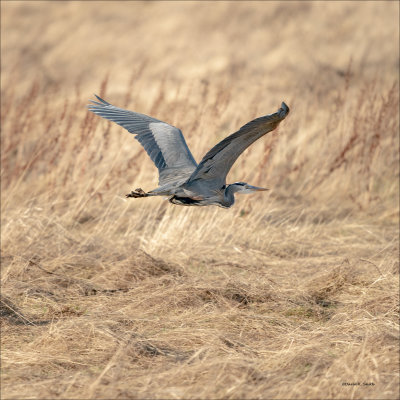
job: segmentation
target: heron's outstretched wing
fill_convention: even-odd
[[[159,171],[159,184],[164,185],[187,180],[196,168],[197,164],[192,155],[185,141],[183,134],[179,129],[159,120],[153,118],[142,114],[133,112],[116,107],[107,102],[96,95],[99,102],[90,100],[93,104],[88,105],[88,109],[98,115],[116,123],[135,135],[135,137],[142,145]]]
[[[212,148],[203,158],[191,176],[189,182],[197,180],[204,180],[209,182],[208,186],[218,189],[225,184],[226,177],[233,164],[244,150],[254,142],[270,131],[274,130],[290,111],[286,103],[282,103],[281,108],[275,113],[261,117],[249,122],[240,128],[240,130],[227,137]]]

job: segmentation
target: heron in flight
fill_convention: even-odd
[[[289,112],[288,106],[283,102],[280,109],[276,112],[253,120],[244,125],[237,131],[224,139],[208,151],[199,164],[197,164],[187,145],[181,130],[164,122],[148,116],[116,107],[95,95],[98,101],[89,100],[93,103],[87,106],[90,111],[121,126],[134,135],[144,148],[158,169],[159,173],[159,187],[148,192],[144,192],[141,188],[132,191],[125,197],[139,198],[153,196],[168,196],[170,203],[188,206],[202,206],[215,205],[225,208],[231,207],[235,202],[234,193],[248,193],[269,190],[242,182],[226,184],[226,177],[233,164],[245,149],[258,139],[276,128]]]

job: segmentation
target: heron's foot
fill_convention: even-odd
[[[128,194],[126,194],[127,199],[128,198],[132,197],[133,198],[147,197],[149,195],[140,188],[138,188],[134,191],[132,191]]]

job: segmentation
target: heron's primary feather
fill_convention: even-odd
[[[88,105],[89,110],[104,118],[112,121],[123,127],[134,135],[144,148],[159,171],[159,184],[163,185],[183,182],[187,180],[196,168],[197,164],[192,155],[180,130],[177,128],[154,118],[138,113],[116,107],[107,102],[96,95],[96,98],[100,101],[91,101],[93,104]]]
[[[208,189],[211,189],[211,186],[217,189],[226,184],[226,177],[233,164],[244,150],[257,140],[269,132],[275,129],[286,116],[289,112],[288,106],[283,102],[281,108],[275,113],[271,114],[252,120],[240,128],[240,130],[232,134],[224,139],[212,148],[203,158],[191,176],[188,182],[193,182],[197,180],[208,181]]]

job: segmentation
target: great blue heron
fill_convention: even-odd
[[[159,171],[159,187],[146,193],[140,188],[126,195],[126,197],[138,198],[152,196],[168,196],[171,203],[180,205],[193,206],[200,206],[215,205],[225,208],[231,207],[234,203],[234,193],[251,193],[257,191],[264,191],[269,189],[254,186],[241,182],[226,185],[226,176],[236,160],[245,149],[262,136],[276,128],[289,112],[288,106],[283,102],[280,109],[275,113],[252,120],[243,126],[236,132],[227,137],[212,148],[197,165],[186,143],[181,130],[157,119],[138,113],[125,110],[114,106],[95,95],[99,102],[90,100],[93,104],[88,105],[89,110],[102,117],[112,121],[123,127],[134,135],[144,148]]]

